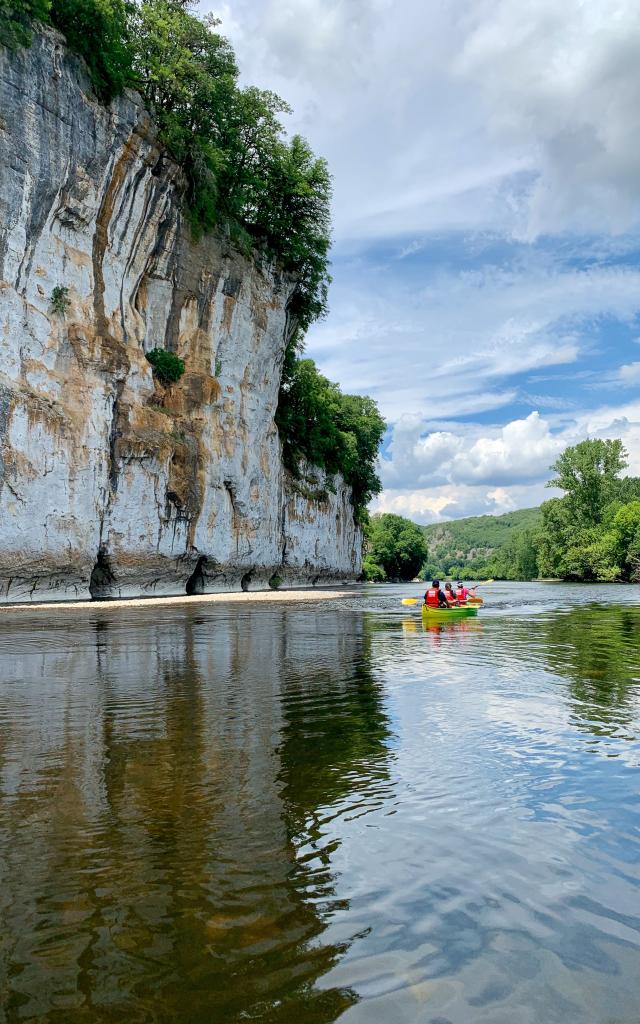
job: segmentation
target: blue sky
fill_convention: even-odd
[[[307,348],[323,372],[346,390],[372,394],[389,423],[380,464],[384,490],[376,507],[427,521],[534,505],[550,495],[544,488],[550,464],[564,447],[587,436],[622,436],[631,454],[630,470],[640,475],[640,6],[633,0],[536,0],[321,0],[236,0],[232,3],[203,2],[201,10],[214,10],[235,46],[244,80],[277,91],[294,107],[287,129],[302,132],[329,163],[334,176],[334,245],[329,318],[310,331]]]

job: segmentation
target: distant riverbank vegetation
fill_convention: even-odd
[[[187,206],[196,232],[217,230],[248,256],[258,252],[275,261],[296,283],[287,311],[297,327],[285,356],[277,416],[285,462],[293,474],[298,476],[304,459],[326,470],[329,479],[338,472],[350,486],[356,518],[365,521],[367,504],[380,489],[375,465],[385,424],[370,398],[342,394],[338,386],[321,375],[311,360],[302,357],[304,333],[312,322],[326,314],[329,271],[331,178],[325,160],[315,157],[305,140],[297,135],[287,140],[280,117],[290,109],[274,92],[238,85],[238,68],[231,44],[216,31],[219,22],[211,16],[197,18],[187,0],[0,0],[0,43],[13,48],[29,45],[35,24],[51,24],[63,33],[71,50],[84,58],[97,98],[107,104],[129,86],[138,90],[155,118],[163,144],[185,172]],[[161,351],[149,355],[159,379],[177,379]]]
[[[585,441],[565,451],[552,467],[556,475],[547,485],[565,491],[564,497],[552,499],[541,506],[542,526],[535,539],[539,575],[546,577],[557,577],[570,580],[605,581],[640,581],[640,478],[619,476],[627,464],[627,454],[620,440],[594,440]]]
[[[627,454],[620,440],[589,439],[566,449],[551,468],[555,475],[547,485],[564,491],[563,497],[550,499],[538,509],[527,509],[497,517],[483,516],[421,527],[427,550],[419,574],[422,579],[442,578],[526,580],[545,578],[593,582],[640,582],[640,478],[620,476],[627,465]],[[387,519],[400,517],[373,516],[364,569],[367,579],[374,580],[414,578],[387,568],[395,563],[387,555],[381,560],[379,537],[384,536],[389,541],[391,536],[385,525]],[[406,530],[397,529],[400,535],[406,536]]]
[[[508,579],[528,579],[537,576],[535,537],[542,521],[540,509],[533,508],[514,511],[498,516],[485,515],[423,526],[428,553],[423,570],[424,576],[449,578],[453,576],[477,579],[495,578]]]

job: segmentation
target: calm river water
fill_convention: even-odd
[[[640,1009],[640,594],[634,587],[498,584],[484,591],[489,603],[476,619],[423,629],[420,615],[399,605],[399,598],[420,588],[373,587],[340,600],[309,604],[218,604],[1,617],[0,623],[0,1022],[37,1021],[65,1024],[231,1024],[254,1021],[281,1024],[639,1024]]]

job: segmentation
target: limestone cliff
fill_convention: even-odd
[[[180,173],[159,147],[150,118],[133,93],[106,108],[93,101],[81,63],[65,51],[60,36],[48,31],[35,39],[31,48],[12,53],[0,49],[0,600],[166,593],[263,587],[278,576],[288,585],[354,577],[360,570],[361,535],[353,519],[348,489],[338,480],[332,491],[316,470],[294,483],[283,468],[279,437],[274,421],[284,349],[294,324],[287,310],[296,283],[271,265],[244,258],[221,238],[207,236],[195,242],[183,213]],[[164,346],[184,359],[187,371],[178,383],[166,388],[154,380],[144,352]],[[55,312],[55,289],[65,289]]]

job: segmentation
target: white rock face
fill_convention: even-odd
[[[0,51],[0,600],[172,593],[265,587],[278,576],[285,585],[354,578],[360,572],[361,534],[353,519],[348,490],[340,480],[332,492],[318,471],[308,469],[303,481],[293,482],[282,466],[280,441],[274,421],[284,349],[293,324],[287,310],[296,283],[271,266],[247,260],[219,237],[194,241],[181,213],[179,172],[158,145],[148,116],[133,93],[105,108],[91,100],[81,64],[65,52],[58,34],[45,32],[26,51]],[[170,349],[186,361],[186,373],[168,389],[154,381],[145,353],[156,347]],[[61,289],[63,312],[55,312],[54,289]]]

